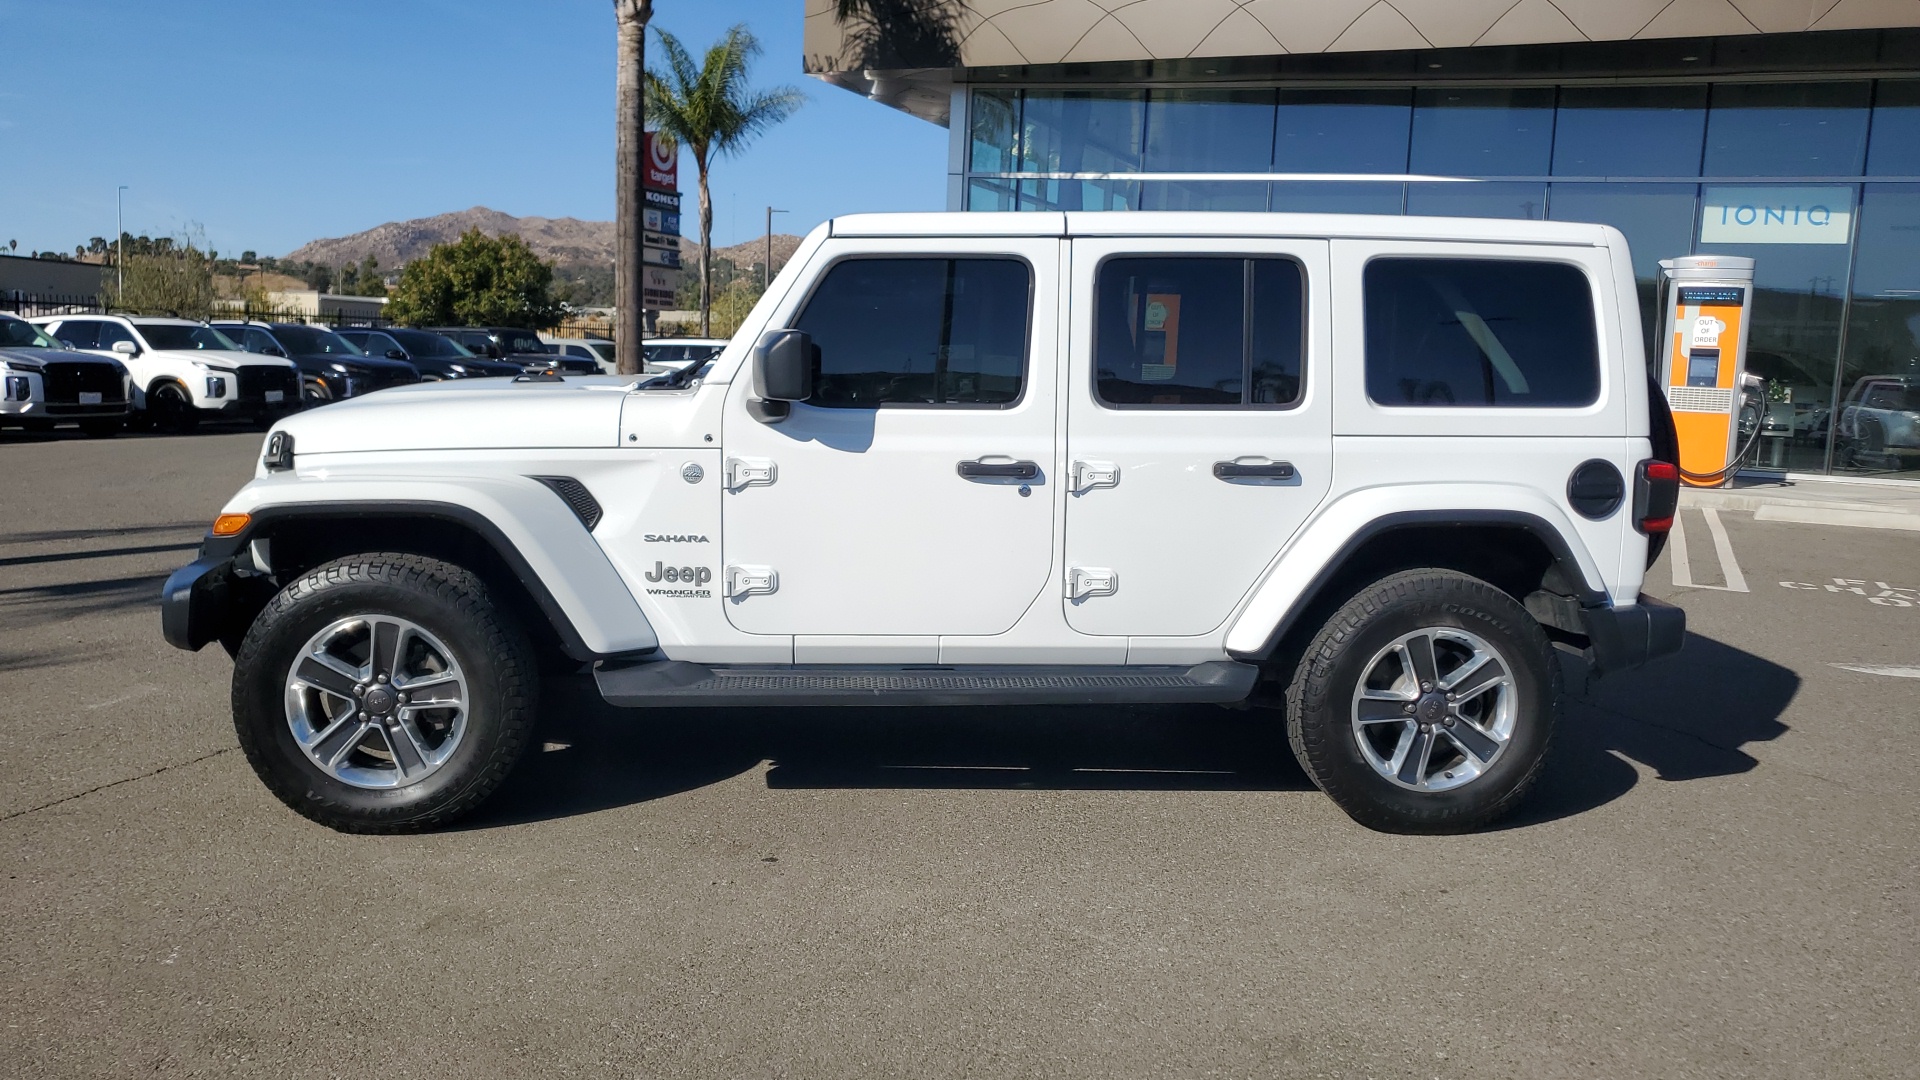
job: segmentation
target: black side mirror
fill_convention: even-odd
[[[763,335],[755,347],[753,356],[756,397],[756,416],[764,422],[775,423],[786,418],[790,411],[790,403],[809,399],[813,393],[813,379],[817,350],[808,334],[797,330],[772,330]]]
[[[384,355],[389,359],[404,361],[408,359],[407,355],[400,349],[387,349]]]

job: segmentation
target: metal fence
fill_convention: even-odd
[[[339,328],[347,327],[380,329],[399,324],[385,317],[334,312],[312,313],[297,309],[234,302],[232,307],[217,308],[210,317],[214,321],[288,322]],[[121,313],[107,311],[94,296],[72,295],[28,295],[17,292],[0,292],[0,312],[26,318],[42,316]],[[613,337],[613,322],[604,319],[569,320],[541,331],[551,337],[564,338],[609,339]],[[647,334],[648,338],[675,336],[676,329],[663,328],[656,334]]]

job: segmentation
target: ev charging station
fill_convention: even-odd
[[[1697,255],[1660,262],[1665,278],[1665,354],[1661,384],[1667,396],[1678,440],[1681,478],[1693,487],[1718,486],[1737,469],[1738,419],[1745,394],[1744,379],[1755,260],[1736,256]]]

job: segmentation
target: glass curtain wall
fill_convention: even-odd
[[[1920,80],[1806,81],[1623,86],[1103,89],[983,89],[972,94],[966,206],[978,210],[1193,209],[1482,216],[1604,222],[1622,230],[1631,244],[1649,353],[1656,356],[1658,260],[1696,252],[1741,255],[1757,260],[1749,371],[1767,380],[1769,401],[1760,467],[1920,478]],[[1771,222],[1799,207],[1817,217],[1822,229],[1737,228]]]

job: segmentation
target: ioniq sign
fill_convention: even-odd
[[[1848,244],[1850,239],[1854,189],[1849,186],[1707,186],[1705,191],[1700,237],[1702,244],[1746,243],[1751,244]]]

